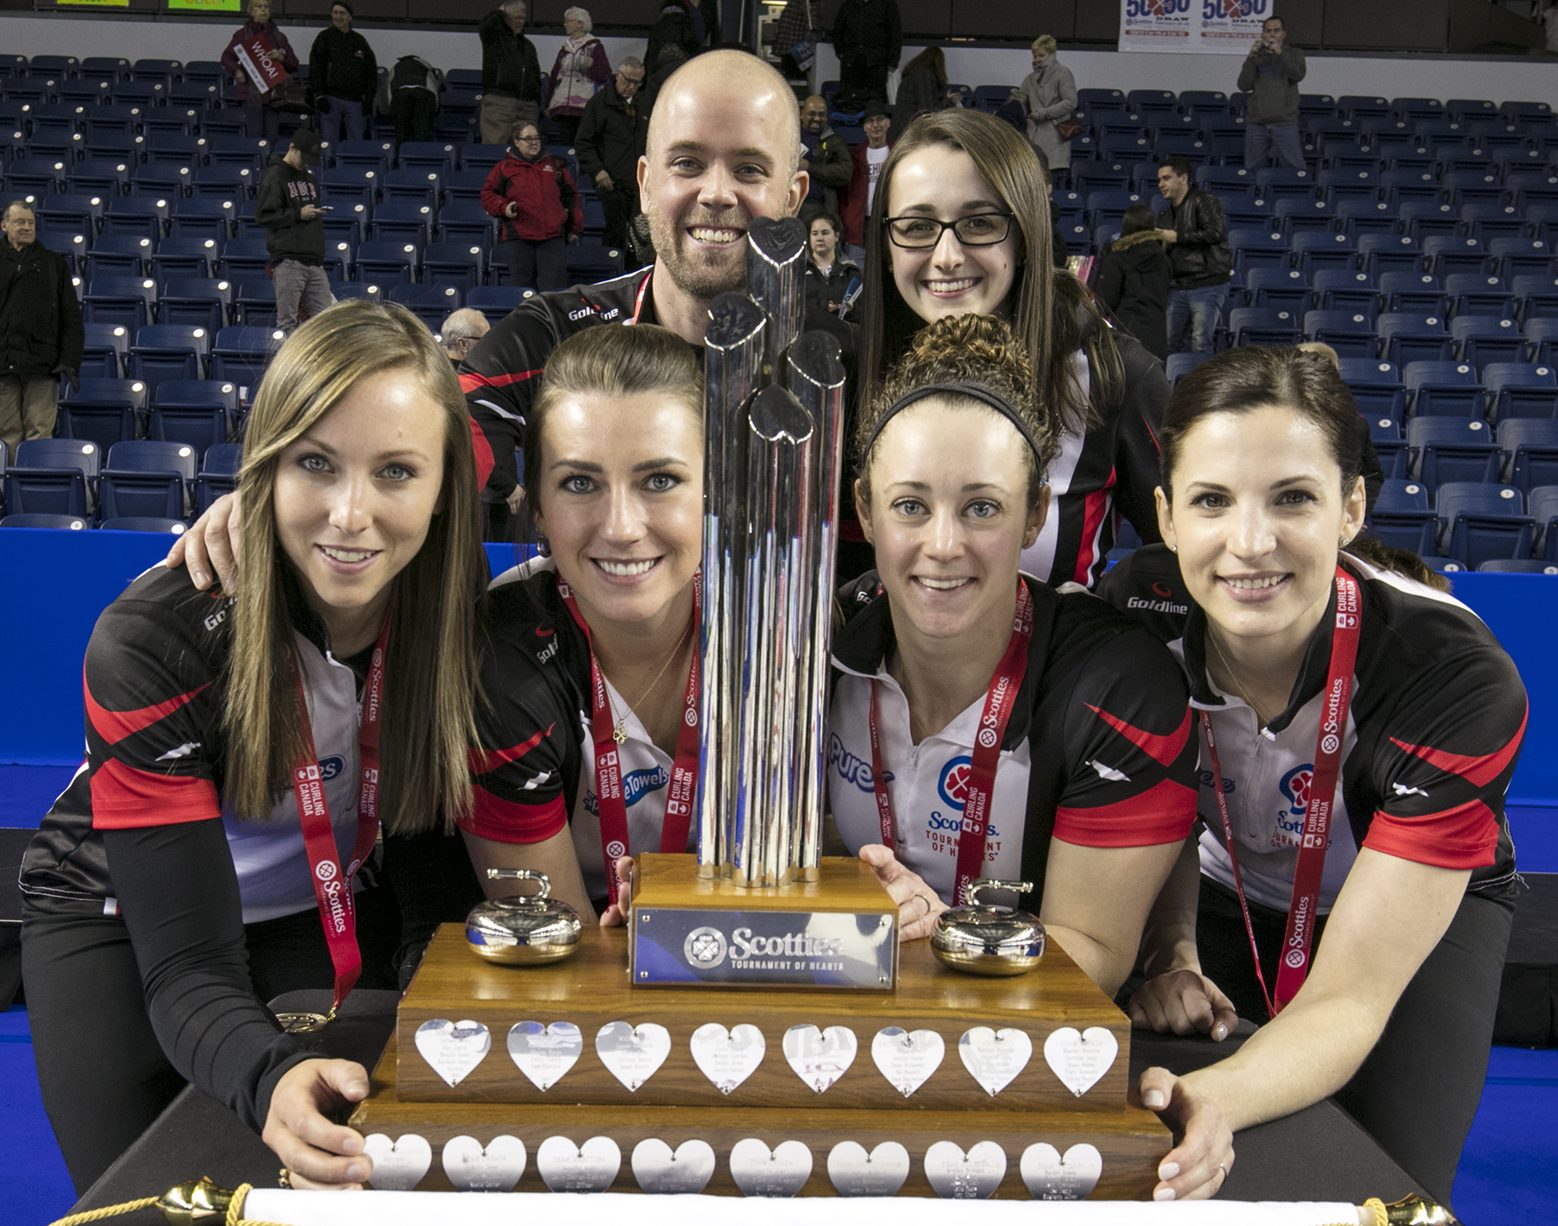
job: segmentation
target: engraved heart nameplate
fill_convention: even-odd
[[[372,1160],[373,1170],[368,1182],[374,1189],[390,1191],[404,1191],[414,1189],[430,1169],[432,1158],[431,1146],[422,1136],[414,1134],[406,1134],[393,1141],[386,1134],[376,1133],[365,1137],[363,1152]]]
[[[614,1141],[604,1136],[591,1137],[579,1146],[567,1137],[553,1136],[544,1140],[537,1149],[536,1166],[549,1190],[555,1192],[602,1192],[607,1190],[615,1179],[621,1164],[620,1150]]]
[[[583,1051],[583,1039],[579,1027],[574,1023],[562,1021],[544,1025],[540,1021],[526,1020],[515,1024],[507,1034],[507,1050],[513,1062],[530,1082],[544,1093],[556,1084],[576,1063]]]
[[[729,1160],[732,1177],[745,1196],[793,1197],[810,1178],[812,1167],[812,1153],[804,1143],[794,1140],[783,1141],[772,1150],[759,1138],[746,1138],[733,1145]]]
[[[644,1023],[634,1027],[623,1021],[612,1021],[598,1031],[595,1042],[597,1056],[612,1075],[630,1091],[637,1091],[663,1064],[672,1050],[668,1029],[656,1023]]]
[[[426,1063],[451,1087],[458,1085],[484,1060],[491,1048],[491,1034],[484,1024],[469,1019],[453,1022],[446,1019],[433,1019],[420,1024],[415,1035],[415,1046]]]
[[[837,1024],[820,1031],[815,1025],[806,1024],[790,1027],[783,1037],[783,1050],[787,1063],[799,1078],[817,1093],[824,1093],[850,1068],[857,1054],[858,1046],[855,1034],[847,1027]]]
[[[905,1097],[911,1096],[939,1067],[944,1057],[944,1041],[938,1032],[926,1029],[907,1032],[898,1027],[887,1027],[877,1033],[872,1042],[872,1058],[878,1069],[890,1084]]]
[[[1037,1143],[1025,1149],[1020,1162],[1020,1172],[1028,1192],[1036,1199],[1053,1201],[1085,1199],[1099,1183],[1102,1171],[1102,1156],[1097,1148],[1087,1143],[1072,1144],[1062,1156],[1055,1147],[1047,1143]]]
[[[474,1136],[462,1135],[451,1139],[443,1148],[441,1159],[444,1173],[456,1190],[511,1192],[525,1171],[527,1157],[526,1147],[519,1138],[509,1135],[497,1136],[484,1147]]]
[[[1080,1033],[1074,1027],[1062,1027],[1051,1033],[1046,1040],[1043,1049],[1046,1063],[1060,1081],[1077,1096],[1083,1095],[1105,1075],[1113,1064],[1118,1053],[1118,1042],[1108,1029],[1094,1026]]]
[[[840,1196],[892,1196],[897,1194],[906,1180],[910,1170],[910,1158],[904,1146],[895,1141],[886,1141],[879,1144],[869,1153],[857,1142],[849,1140],[836,1144],[828,1155],[827,1168],[830,1180]]]
[[[743,1022],[728,1031],[722,1024],[710,1022],[698,1027],[690,1038],[690,1050],[694,1061],[710,1082],[724,1094],[730,1094],[758,1068],[765,1054],[766,1043],[760,1028]]]
[[[1032,1056],[1032,1041],[1021,1029],[1005,1028],[997,1031],[985,1026],[976,1026],[963,1033],[959,1042],[959,1055],[966,1069],[990,1096],[995,1097],[1023,1071]]]
[[[646,1138],[638,1143],[631,1154],[631,1165],[634,1176],[642,1191],[654,1194],[696,1194],[702,1192],[714,1174],[716,1162],[715,1154],[708,1142],[695,1138],[684,1141],[673,1151],[667,1143],[657,1138]]]
[[[992,1196],[1005,1176],[1007,1163],[1004,1151],[995,1141],[977,1142],[966,1152],[952,1141],[937,1141],[927,1149],[924,1162],[926,1176],[936,1194],[945,1199],[986,1199]]]

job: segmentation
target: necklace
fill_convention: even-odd
[[[629,714],[643,704],[664,677],[671,663],[676,660],[691,631],[693,623],[690,619],[677,643],[653,679],[636,700],[630,703],[628,709]],[[627,738],[626,731],[627,715],[618,712],[615,702],[610,700],[610,690],[607,695],[611,705],[614,725],[612,735],[615,742],[620,745],[624,744]]]
[[[1205,636],[1211,643],[1218,658],[1227,672],[1237,695],[1242,698],[1256,715],[1261,727],[1266,727],[1269,723],[1250,696],[1248,688],[1238,675],[1230,660],[1218,642],[1216,635],[1209,625]]]

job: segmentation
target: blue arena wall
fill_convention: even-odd
[[[0,671],[0,763],[69,764],[79,759],[82,745],[81,660],[97,615],[138,573],[162,559],[172,538],[156,534],[95,530],[75,532],[12,529],[0,531],[0,642],[5,646]],[[1525,746],[1510,794],[1525,803],[1558,803],[1558,632],[1551,622],[1558,582],[1544,575],[1466,573],[1453,575],[1454,593],[1483,617],[1515,660],[1530,694],[1531,712]],[[522,560],[514,546],[487,546],[494,574]]]

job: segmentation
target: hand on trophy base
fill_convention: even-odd
[[[631,902],[634,865],[634,859],[630,856],[620,856],[613,861],[612,870],[615,876],[615,895],[618,901],[609,904],[600,916],[599,925],[603,928],[622,926],[627,924],[628,908]]]
[[[894,852],[883,844],[866,844],[859,849],[859,858],[872,868],[879,881],[899,908],[899,925],[900,941],[926,939],[934,932],[937,918],[948,908],[924,880],[897,860]]]

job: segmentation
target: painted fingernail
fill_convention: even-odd
[[[1158,1172],[1159,1178],[1166,1181],[1177,1177],[1180,1173],[1180,1167],[1177,1163],[1171,1162],[1166,1162],[1159,1166]]]
[[[1218,1042],[1226,1038],[1228,1034],[1228,1027],[1224,1023],[1219,1023],[1212,1029],[1212,1038]]]
[[[1176,1200],[1176,1195],[1174,1189],[1166,1186],[1161,1186],[1154,1191],[1153,1197],[1154,1201],[1164,1202]]]
[[[351,1163],[346,1170],[346,1177],[353,1181],[362,1181],[367,1177],[368,1171],[366,1166],[361,1163]]]
[[[1164,1094],[1159,1090],[1149,1090],[1143,1097],[1144,1105],[1149,1109],[1162,1109],[1166,1104],[1166,1099]]]

